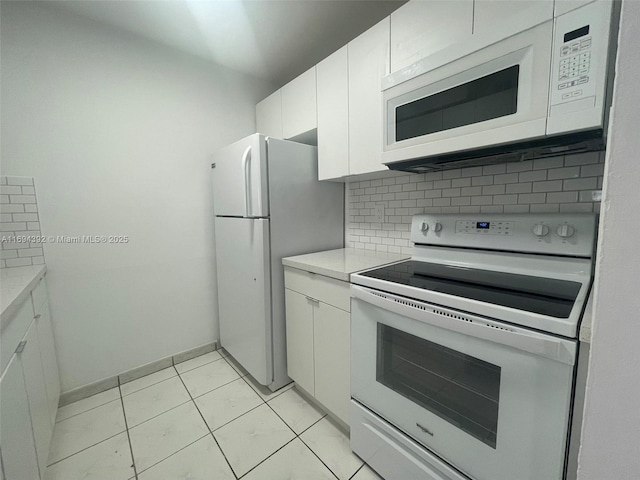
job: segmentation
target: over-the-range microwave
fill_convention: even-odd
[[[384,124],[383,161],[390,169],[417,172],[506,162],[604,149],[611,93],[619,6],[608,0],[597,0],[524,29],[519,26],[531,19],[522,18],[506,23],[500,32],[472,36],[470,40],[451,46],[383,79]]]

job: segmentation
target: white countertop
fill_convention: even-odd
[[[579,332],[579,341],[586,343],[591,343],[592,328],[593,306],[593,288],[592,288],[588,298]]]
[[[0,269],[0,306],[1,310],[0,319],[0,324],[4,330],[5,324],[28,296],[39,280],[44,276],[46,269],[46,265],[37,265],[33,266],[15,267]]]
[[[397,254],[352,248],[339,249],[283,258],[282,263],[286,266],[300,269],[348,282],[350,278],[350,274],[369,269],[409,259],[411,255]]]

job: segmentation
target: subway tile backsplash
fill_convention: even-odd
[[[0,234],[2,238],[0,268],[5,268],[44,264],[44,255],[41,243],[17,240],[23,238],[27,240],[41,236],[37,200],[33,177],[22,177],[0,176]]]
[[[412,254],[412,245],[409,240],[412,215],[426,213],[542,213],[565,212],[599,212],[600,204],[592,201],[592,192],[602,188],[605,152],[591,152],[574,155],[480,167],[473,167],[421,174],[412,174],[365,181],[347,183],[347,246],[396,253]],[[384,222],[377,222],[374,214],[376,206],[384,206]]]

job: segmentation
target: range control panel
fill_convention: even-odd
[[[597,216],[593,214],[520,214],[455,214],[443,215],[417,215],[413,217],[411,231],[411,241],[418,247],[422,245],[431,245],[449,247],[459,247],[532,253],[569,255],[573,256],[590,257],[593,251],[596,233]]]
[[[456,233],[465,234],[496,235],[512,235],[513,231],[514,223],[507,221],[496,221],[492,222],[486,221],[460,220],[455,223]]]

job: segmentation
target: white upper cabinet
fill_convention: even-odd
[[[474,13],[474,34],[497,33],[504,31],[508,33],[515,31],[521,31],[553,18],[554,0],[475,0]]]
[[[412,0],[393,12],[390,17],[391,27],[390,35],[391,43],[391,72],[396,72],[436,52],[456,43],[463,41],[472,35],[473,29],[474,0]]]
[[[556,17],[592,2],[596,0],[555,0],[555,15]]]
[[[328,180],[343,177],[349,175],[349,112],[348,105],[349,101],[348,82],[348,60],[347,45],[340,49],[322,61],[316,66],[317,84],[317,120],[318,128],[317,132],[318,146],[318,174],[319,180]]]
[[[256,122],[257,132],[267,136],[283,139],[283,126],[282,109],[281,90],[278,90],[260,102],[256,106]]]
[[[286,139],[292,139],[317,128],[316,85],[316,67],[314,66],[281,88],[282,114],[282,136]]]
[[[349,145],[349,175],[375,172],[388,169],[381,162],[383,140],[381,79],[390,73],[389,54],[389,43],[390,19],[387,17],[348,44]]]

